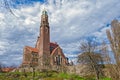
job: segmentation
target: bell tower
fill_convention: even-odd
[[[40,36],[38,40],[39,40],[39,45],[36,46],[39,51],[39,52],[40,63],[39,61],[40,65],[49,65],[50,63],[49,64],[50,60],[49,61],[50,57],[50,32],[49,28],[48,15],[46,10],[44,10],[42,11],[41,20],[40,31],[39,36]]]
[[[41,18],[41,22],[40,31],[40,35],[39,33],[40,37],[40,45],[39,49],[41,53],[42,55],[42,53],[46,53],[50,54],[50,36],[49,25],[47,12],[45,9],[42,13]]]

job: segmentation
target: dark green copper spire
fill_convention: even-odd
[[[44,9],[42,12],[43,15],[47,15],[47,11]]]

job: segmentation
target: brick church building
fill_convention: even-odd
[[[50,29],[48,19],[48,15],[46,10],[43,10],[41,17],[40,33],[39,34],[35,47],[25,46],[23,54],[23,60],[21,66],[22,67],[29,67],[33,66],[43,68],[45,68],[45,66],[61,66],[61,65],[65,66],[69,64],[68,61],[68,59],[64,54],[61,48],[57,43],[51,42],[50,41]]]

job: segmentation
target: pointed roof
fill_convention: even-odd
[[[42,15],[47,15],[47,11],[45,9],[42,11]]]

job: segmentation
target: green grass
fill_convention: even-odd
[[[46,80],[66,80],[64,79],[69,80],[95,80],[95,78],[93,77],[90,78],[86,77],[81,77],[77,75],[73,74],[61,73],[59,73],[55,71],[46,71],[44,72],[35,72],[35,75],[34,80],[37,80],[41,79]],[[32,72],[23,73],[21,72],[11,72],[9,73],[0,73],[0,80],[32,80],[33,76],[32,78]],[[99,80],[110,80],[112,79],[106,78],[102,78]]]
[[[107,78],[101,78],[101,80],[111,80],[113,79]]]
[[[68,79],[73,80],[83,80],[85,79],[77,75],[73,74],[60,73],[57,77],[60,78]]]

